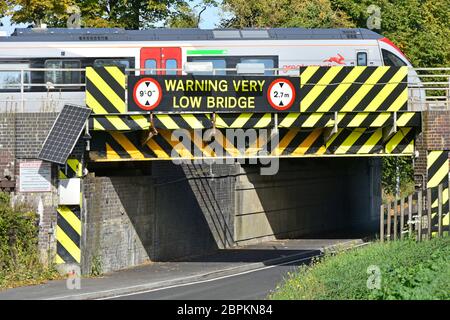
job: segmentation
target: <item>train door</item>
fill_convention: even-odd
[[[177,47],[147,47],[141,48],[140,55],[140,68],[159,69],[181,69],[182,63],[181,48]],[[146,71],[141,71],[141,74],[156,74],[160,75],[167,74],[177,74],[181,75],[181,71],[171,70],[163,70],[153,71],[150,70]]]

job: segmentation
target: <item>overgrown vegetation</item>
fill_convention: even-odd
[[[37,218],[36,214],[23,205],[18,205],[13,208],[10,205],[10,200],[8,194],[0,192],[0,289],[17,286],[40,283],[53,278],[57,277],[57,273],[53,266],[47,266],[42,264],[39,259],[39,254],[37,246],[38,236]]]
[[[361,248],[326,256],[313,262],[310,266],[301,266],[298,272],[289,275],[285,281],[269,298],[274,299],[374,299],[383,300],[450,299],[450,236],[417,243],[413,240],[395,241],[384,243],[377,243]],[[381,280],[379,289],[369,289],[367,283],[370,276],[367,269],[379,268]]]
[[[414,171],[411,157],[384,157],[382,160],[382,178],[383,198],[387,200],[392,200],[397,192],[397,175],[398,177],[398,183],[399,193],[402,197],[412,193],[414,190],[414,176],[413,178]]]

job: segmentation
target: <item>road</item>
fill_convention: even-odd
[[[250,300],[254,299],[256,300],[265,299],[272,290],[281,282],[285,279],[289,272],[297,270],[300,265],[310,261],[310,257],[278,265],[268,266],[261,269],[235,275],[184,285],[175,286],[168,288],[152,290],[147,292],[133,294],[115,297],[109,299],[132,300],[197,300]]]

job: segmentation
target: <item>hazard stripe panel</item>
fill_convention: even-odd
[[[118,114],[126,112],[125,95],[126,76],[123,70],[116,66],[107,66],[103,67],[86,67],[86,105],[91,108],[94,114]]]
[[[407,90],[407,67],[394,67],[384,66],[372,67],[358,66],[354,67],[340,66],[325,67],[309,66],[300,68],[300,81],[301,85],[300,94],[301,98],[300,105],[301,112],[324,112],[337,111],[344,112],[363,111],[370,112],[407,110],[408,91]]]
[[[146,130],[150,128],[151,119],[149,115],[95,115],[89,118],[90,130],[103,131],[133,131]],[[213,127],[213,114],[153,114],[153,126],[157,129],[207,129]],[[215,114],[215,124],[217,128],[256,128],[254,129],[274,127],[275,122],[275,115],[268,113],[251,113],[233,114]],[[337,126],[343,128],[347,127],[352,128],[368,128],[383,127],[387,125],[393,125],[394,119],[394,113],[388,112],[350,112],[348,113],[337,113]],[[335,113],[316,113],[294,113],[278,114],[278,127],[283,128],[316,128],[333,126],[335,121]],[[420,112],[399,112],[397,115],[397,127],[421,127],[421,116]]]
[[[438,187],[441,183],[443,187],[442,202],[443,200],[442,213],[444,230],[449,228],[449,157],[449,152],[440,150],[441,151],[429,151],[427,155],[427,176],[428,174],[427,188],[431,188],[432,217],[432,231],[438,231]]]
[[[82,176],[82,167],[81,162],[79,159],[73,158],[69,158],[67,161],[65,166],[59,166],[59,179],[68,179]]]
[[[55,260],[56,264],[67,263],[75,263],[79,264],[81,260],[80,240],[81,236],[81,223],[80,206],[59,206],[57,209],[57,225],[56,230],[57,250]]]
[[[340,128],[325,141],[324,137],[325,129],[320,128],[310,130],[292,129],[279,129],[277,134],[270,130],[255,130],[245,133],[245,137],[236,137],[237,132],[231,133],[216,129],[214,139],[208,139],[204,135],[205,131],[199,130],[181,130],[177,131],[161,130],[149,140],[142,144],[144,132],[94,132],[90,154],[91,161],[153,160],[210,158],[243,157],[255,157],[263,155],[270,156],[296,157],[336,155],[376,155],[391,154],[412,155],[414,151],[415,130],[411,128],[401,128],[385,141],[382,128],[373,129],[367,128]]]

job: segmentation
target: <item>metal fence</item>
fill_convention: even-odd
[[[85,69],[51,68],[15,68],[1,67],[0,72],[0,111],[14,111],[21,112],[33,109],[39,109],[39,111],[57,111],[66,103],[80,104],[84,105],[84,91],[85,83],[81,83],[85,73]],[[412,111],[433,110],[450,110],[450,67],[448,68],[417,68],[409,70],[408,81],[409,96],[408,109]],[[126,70],[126,74],[155,74],[160,73],[185,74],[184,69],[144,69],[135,68]],[[272,68],[264,70],[267,74],[289,76],[298,76],[299,68],[295,69]],[[80,79],[75,83],[46,81],[43,75],[51,72],[59,73],[59,78]],[[216,75],[227,73],[237,74],[237,68],[228,68],[226,69],[213,69],[210,74]],[[40,72],[43,79],[42,83],[30,82],[30,75],[34,72]],[[66,73],[75,73],[76,77],[71,76],[65,77]]]
[[[445,209],[448,206],[444,203],[443,186],[441,183],[438,187],[438,203],[436,208],[432,208],[432,188],[421,190],[402,198],[397,198],[393,201],[388,202],[380,206],[380,225],[379,236],[381,242],[393,240],[403,240],[405,237],[414,238],[419,241],[426,239],[430,239],[434,236],[442,237],[445,234],[449,235],[448,226],[443,225],[444,214],[448,214]],[[434,213],[437,218],[437,226],[433,221]]]

